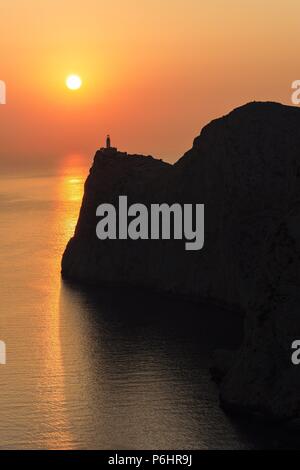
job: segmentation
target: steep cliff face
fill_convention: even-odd
[[[271,236],[267,238],[262,254],[263,266],[260,272],[256,273],[259,285],[256,295],[247,305],[245,324],[245,339],[241,349],[234,357],[225,374],[221,386],[221,401],[226,408],[234,411],[257,414],[281,422],[290,422],[300,428],[300,401],[299,397],[300,375],[300,367],[293,364],[291,360],[292,352],[291,346],[295,339],[300,339],[300,202],[295,201],[286,209],[286,213]]]
[[[75,235],[70,241],[63,256],[62,271],[64,277],[79,281],[96,283],[105,281],[127,283],[209,299],[229,306],[235,305],[246,312],[244,345],[224,377],[221,387],[221,401],[230,408],[259,412],[281,419],[289,419],[298,415],[300,408],[296,394],[299,373],[297,367],[290,365],[290,342],[300,336],[298,316],[300,272],[299,266],[300,174],[300,109],[273,103],[252,103],[239,108],[206,126],[195,140],[192,148],[174,166],[146,157],[97,153],[85,187],[85,193]],[[100,242],[96,237],[96,207],[103,202],[117,203],[118,195],[128,195],[129,203],[140,202],[148,205],[155,202],[205,203],[205,244],[202,251],[186,252],[181,241],[116,240]]]
[[[128,205],[138,202],[146,204],[150,201],[160,201],[165,189],[165,182],[169,177],[172,166],[148,156],[131,155],[113,150],[107,151],[100,151],[95,154],[94,162],[86,182],[82,205],[74,236],[68,244],[62,260],[62,273],[64,277],[77,281],[93,284],[108,282],[143,285],[153,284],[156,274],[155,260],[159,261],[159,252],[155,249],[159,243],[154,243],[153,249],[149,244],[153,243],[146,240],[110,240],[100,241],[96,235],[96,226],[100,219],[96,215],[96,210],[100,203],[110,203],[117,207],[119,196],[124,195],[128,196]]]

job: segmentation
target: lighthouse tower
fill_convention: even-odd
[[[100,148],[101,152],[103,152],[107,154],[111,155],[119,151],[118,150],[116,147],[112,147],[111,144],[111,139],[109,133],[106,137],[106,147],[102,147]]]

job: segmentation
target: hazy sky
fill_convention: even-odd
[[[254,100],[275,100],[290,104],[291,82],[300,78],[298,53],[300,6],[299,0],[111,0],[1,0],[0,13],[0,79],[5,81],[7,86],[7,105],[0,107],[0,157],[3,162],[29,162],[36,160],[46,163],[68,154],[84,154],[91,157],[96,148],[103,144],[106,133],[110,132],[113,143],[123,150],[148,154],[174,161],[192,145],[193,139],[207,122],[246,102]],[[65,88],[65,78],[70,72],[82,76],[83,88],[73,93]]]

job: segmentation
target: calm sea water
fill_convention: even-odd
[[[212,351],[216,348],[237,345],[240,339],[242,326],[239,321],[227,312],[148,294],[116,289],[85,290],[65,284],[60,278],[60,263],[62,252],[75,227],[87,169],[71,168],[59,176],[0,178],[0,339],[7,343],[7,365],[0,367],[0,448],[39,448],[62,449],[92,448],[103,449],[223,448],[240,449],[282,445],[282,441],[270,431],[234,421],[219,408],[217,387],[211,382],[208,369]]]

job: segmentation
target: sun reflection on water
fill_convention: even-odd
[[[84,183],[88,172],[87,167],[86,160],[82,157],[78,155],[69,155],[64,159],[62,163],[60,183],[58,187],[58,204],[64,205],[65,209],[63,219],[60,220],[63,230],[62,235],[64,245],[73,235],[77,221],[84,190]]]
[[[61,286],[60,269],[61,256],[68,241],[73,235],[77,221],[83,193],[84,182],[87,172],[85,167],[74,165],[74,158],[66,158],[63,162],[63,166],[58,177],[54,179],[52,190],[55,196],[54,207],[48,220],[47,230],[51,238],[48,243],[48,251],[40,267],[42,274],[39,281],[40,289],[44,294],[39,310],[42,320],[41,336],[36,340],[40,343],[43,372],[40,376],[39,383],[37,388],[40,392],[40,397],[38,403],[41,415],[45,416],[47,422],[51,424],[51,432],[42,432],[40,438],[43,447],[53,449],[77,447],[72,434],[70,430],[69,413],[66,407],[66,393],[64,356],[62,346],[64,325],[59,306],[59,302]]]

